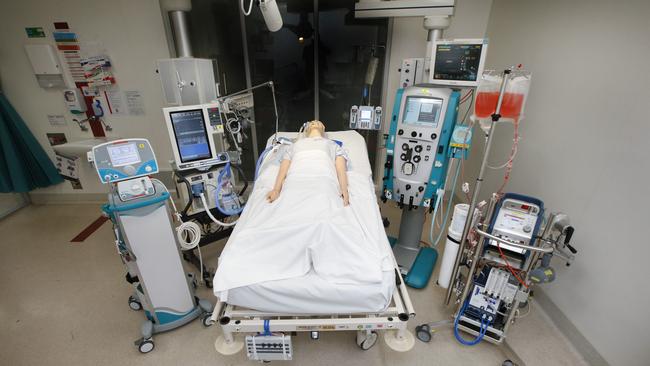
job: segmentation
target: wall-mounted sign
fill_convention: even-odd
[[[41,27],[26,27],[25,29],[28,38],[45,38],[45,33],[43,28]]]

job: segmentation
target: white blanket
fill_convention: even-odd
[[[348,207],[343,206],[333,162],[327,155],[314,150],[294,155],[291,167],[278,200],[272,203],[266,202],[265,195],[272,187],[278,169],[276,165],[271,165],[260,174],[243,213],[219,259],[219,264],[214,280],[214,292],[223,301],[227,301],[227,290],[263,282],[303,276],[312,269],[325,280],[339,284],[369,284],[382,282],[382,271],[392,271],[392,266],[387,239],[382,228],[371,179],[368,175],[348,171],[350,202]]]

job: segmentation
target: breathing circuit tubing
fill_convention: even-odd
[[[229,210],[221,206],[219,197],[224,185],[224,182],[222,182],[222,178],[227,175],[228,179],[226,184],[230,184],[232,186],[230,182],[230,178],[232,177],[231,167],[230,162],[227,162],[225,166],[219,173],[217,181],[217,187],[215,191],[215,203],[218,210],[225,215],[231,216],[232,215],[237,215],[243,211],[243,207],[241,206],[237,209]]]
[[[443,231],[449,216],[451,210],[451,206],[456,188],[457,179],[460,171],[462,162],[459,159],[456,169],[452,183],[452,188],[450,198],[449,198],[445,216],[441,224],[441,228],[435,241],[433,239],[433,232],[436,219],[436,215],[439,208],[442,202],[442,198],[443,194],[437,194],[436,201],[433,214],[430,228],[429,233],[429,240],[433,248],[437,246],[442,236]]]
[[[478,344],[484,337],[492,321],[491,316],[488,317],[486,314],[482,315],[479,333],[474,340],[468,341],[461,337],[458,327],[460,318],[464,313],[468,305],[468,300],[466,300],[454,321],[454,335],[458,342],[464,345],[471,346]]]

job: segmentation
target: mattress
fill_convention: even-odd
[[[381,283],[363,284],[338,284],[327,281],[312,271],[302,276],[258,283],[251,285],[229,289],[227,301],[229,304],[266,312],[302,314],[363,313],[381,312],[389,306],[395,286],[395,275],[393,267],[384,265]],[[364,139],[361,135],[354,131],[327,132],[328,138],[341,142],[349,157],[348,170],[349,179],[368,179],[367,194],[374,196],[374,188],[371,183],[371,171]],[[364,230],[375,230],[377,235],[385,235],[377,204],[371,200],[372,204],[365,208],[365,213],[375,225],[370,225]],[[262,165],[258,180],[274,180],[279,162],[267,161]],[[281,137],[295,138],[297,133],[279,133]],[[379,248],[390,253],[390,247]]]

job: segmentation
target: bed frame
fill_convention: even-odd
[[[244,347],[244,342],[235,338],[235,333],[247,333],[256,334],[264,332],[264,324],[266,319],[271,332],[287,333],[296,332],[312,332],[312,337],[323,331],[357,331],[357,344],[363,349],[368,349],[376,343],[378,331],[383,331],[385,343],[392,349],[399,352],[406,352],[413,348],[415,342],[413,334],[407,329],[408,320],[416,315],[404,282],[398,268],[397,264],[393,258],[396,277],[396,288],[393,294],[391,302],[386,310],[376,313],[320,314],[297,314],[264,312],[235,306],[218,301],[210,317],[204,324],[208,326],[218,322],[223,332],[216,340],[215,347],[218,352],[225,355],[232,355],[239,352]],[[366,338],[371,341],[365,343]]]
[[[363,349],[368,349],[374,345],[378,338],[378,332],[383,332],[384,341],[391,349],[401,352],[406,352],[413,348],[415,341],[413,334],[407,329],[408,321],[415,316],[415,312],[395,258],[393,257],[393,266],[395,273],[396,287],[389,305],[384,311],[375,313],[300,314],[264,312],[231,305],[224,302],[218,301],[210,317],[204,317],[204,325],[209,326],[218,322],[223,332],[216,340],[215,347],[218,352],[225,355],[232,355],[241,351],[244,346],[244,341],[235,338],[236,333],[246,333],[255,335],[265,332],[265,322],[268,326],[267,331],[278,333],[310,332],[313,338],[317,338],[319,331],[357,331],[357,344]],[[294,133],[279,133],[285,137],[295,135]],[[267,146],[271,143],[271,138],[268,139]]]

